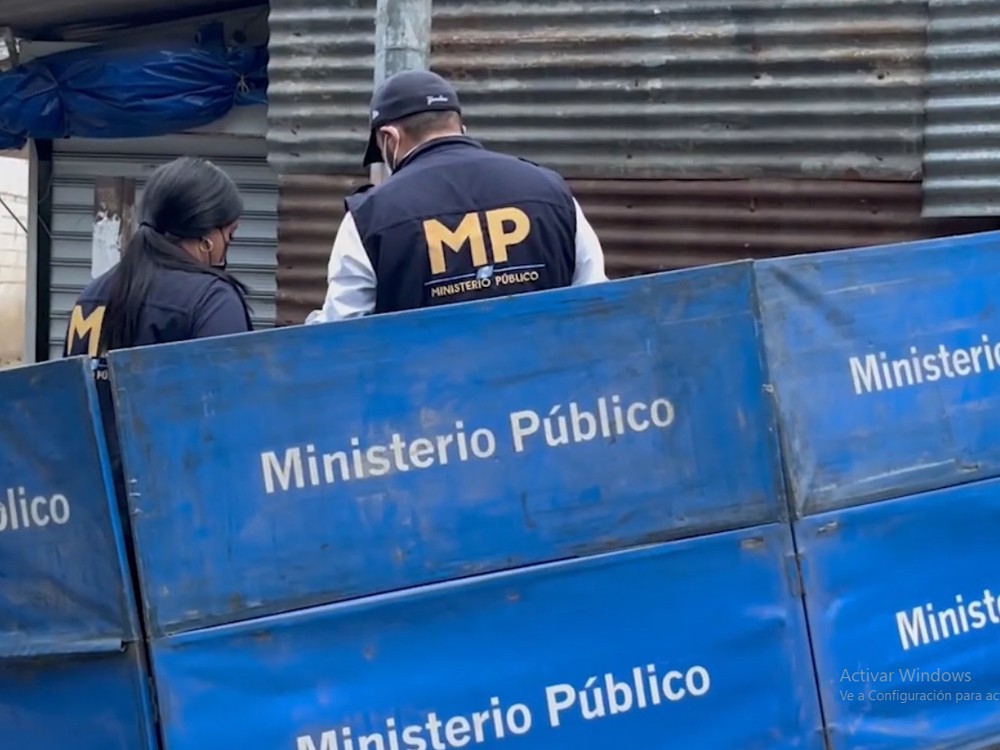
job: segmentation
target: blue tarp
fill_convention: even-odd
[[[66,137],[107,138],[149,137],[173,133],[211,123],[226,114],[234,106],[266,103],[267,47],[225,48],[219,29],[207,28],[200,43],[137,49],[86,47],[40,58],[0,75],[0,150],[21,147],[28,138],[57,140]]]

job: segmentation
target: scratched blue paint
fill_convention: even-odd
[[[774,385],[793,505],[801,515],[1000,475],[1000,311],[1000,232],[766,261],[755,265],[768,363]],[[878,362],[883,351],[888,362],[912,357],[911,346],[920,358],[920,384],[912,360],[909,365],[914,384],[898,386],[893,371],[892,389],[878,383],[866,369],[869,354]],[[936,362],[939,378],[922,362],[943,347],[952,355]],[[850,358],[857,357],[862,370],[855,385]],[[902,384],[910,382],[904,365],[897,366]],[[992,346],[988,359],[982,348],[984,335]]]
[[[320,326],[282,330],[113,353],[110,358],[148,621],[154,633],[171,632],[458,577],[777,520],[784,514],[771,403],[763,390],[762,361],[754,314],[750,263],[740,263],[575,289]],[[318,453],[350,450],[352,436],[364,447],[389,441],[396,432],[405,440],[453,434],[460,420],[467,436],[486,428],[496,437],[495,453],[484,459],[456,460],[453,449],[448,464],[344,482],[340,464],[333,464],[335,483],[304,487],[266,492],[261,453],[314,445]],[[671,425],[547,448],[541,429],[515,450],[509,413],[532,409],[544,418],[555,405],[599,414],[598,399],[617,395],[623,404],[668,399],[674,407]],[[658,420],[667,422],[669,413],[660,403]]]
[[[149,719],[152,715],[147,669],[140,645],[131,645],[121,652],[79,655],[71,659],[41,657],[0,661],[0,746],[8,750],[54,750],[62,748],[77,750],[152,750],[158,746],[153,723]]]
[[[834,750],[911,750],[915,748],[963,748],[1000,746],[1000,617],[997,544],[1000,533],[1000,479],[989,480],[814,516],[797,523],[808,614],[825,715]],[[960,632],[938,628],[939,639],[934,642],[927,607],[944,616],[950,629],[953,616]],[[956,605],[958,596],[965,605],[966,630]],[[924,608],[923,623],[914,619],[916,608]],[[896,613],[904,613],[902,630]],[[927,642],[918,639],[926,627]]]
[[[525,750],[632,748],[822,749],[821,724],[801,601],[790,586],[791,536],[787,523],[760,527],[451,582],[167,637],[153,643],[153,656],[162,713],[165,750],[237,747],[252,750],[346,750],[345,729],[349,729],[355,748],[425,750],[432,746],[431,712],[445,725],[441,747],[516,747]],[[616,714],[605,697],[605,716],[584,720],[578,693],[593,676],[604,686],[608,676],[629,688],[616,691]],[[660,682],[676,670],[668,686],[682,688],[689,673],[695,692],[653,705],[653,692],[644,681],[641,701],[633,670],[646,675],[651,664]],[[496,697],[506,737],[498,740],[495,724],[481,725],[481,743],[475,733],[475,713],[489,710]],[[453,717],[464,717],[471,725],[464,735]],[[407,744],[402,736],[407,727],[420,725]],[[399,744],[390,744],[390,722],[395,723]],[[383,740],[361,744],[363,735],[380,734]]]
[[[90,364],[81,358],[0,371],[0,517],[0,657],[63,654],[120,650],[123,642],[138,637],[137,615],[128,580],[124,544],[119,525]]]

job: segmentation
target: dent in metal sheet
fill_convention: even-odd
[[[1000,480],[991,480],[809,517],[798,523],[796,535],[802,557],[806,603],[825,716],[833,750],[863,747],[881,750],[910,750],[915,747],[954,748],[993,747],[1000,742],[1000,638],[1000,608],[996,575],[996,540],[1000,531]]]
[[[750,264],[744,263],[429,310],[111,354],[127,467],[136,492],[130,499],[153,632],[169,632],[466,575],[777,520],[784,515],[771,404],[762,391],[761,354],[751,296]],[[200,409],[206,395],[212,399],[211,415]],[[276,395],[274,383],[296,383]],[[205,446],[189,458],[191,445]]]
[[[161,700],[172,708],[163,730],[168,747],[337,747],[349,735],[357,748],[367,735],[368,745],[390,747],[392,733],[456,748],[464,738],[488,748],[521,747],[529,750],[661,747],[819,750],[823,747],[818,706],[801,601],[788,592],[783,566],[792,545],[787,524],[775,525],[450,583],[160,639],[152,647]]]
[[[993,476],[1000,474],[1000,437],[995,416],[1000,408],[996,385],[1000,376],[1000,322],[995,304],[1000,288],[999,232],[916,243],[758,262],[756,273],[769,371],[774,388],[793,503],[798,516]]]

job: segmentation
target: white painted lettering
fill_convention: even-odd
[[[903,388],[911,388],[946,380],[952,380],[991,374],[1000,369],[1000,344],[992,343],[988,335],[982,334],[980,343],[951,347],[941,343],[934,349],[920,351],[917,346],[908,346],[905,355],[895,356],[886,351],[848,356],[848,367],[855,395],[859,396]]]
[[[3,501],[0,504],[0,533],[17,531],[24,532],[55,526],[65,525],[70,521],[71,513],[70,501],[64,494],[56,493],[49,496],[43,495],[29,496],[25,487],[7,487]]]
[[[348,438],[344,449],[325,452],[312,443],[260,452],[261,476],[265,494],[270,495],[376,478],[413,471],[424,471],[457,463],[494,459],[504,446],[493,430],[483,427],[466,429],[463,420],[456,420],[452,429],[438,435],[410,436],[398,432],[385,435],[380,443],[367,444],[357,435]],[[647,401],[623,401],[619,394],[600,397],[590,404],[574,402],[552,405],[544,409],[520,409],[508,413],[509,445],[515,455],[529,451],[569,447],[601,438],[613,442],[623,436],[648,432],[651,428],[668,429],[676,419],[674,404],[668,399],[660,397]]]
[[[962,636],[988,627],[1000,625],[1000,603],[990,589],[984,589],[982,595],[970,600],[960,594],[955,596],[953,605],[940,609],[930,602],[905,610],[901,610],[895,613],[896,626],[902,650],[907,651],[940,641]]]

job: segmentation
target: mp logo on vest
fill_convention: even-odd
[[[83,309],[79,304],[72,309],[68,331],[66,345],[66,354],[71,355],[75,351],[77,342],[84,342],[87,349],[87,355],[93,358],[98,356],[99,351],[101,331],[106,310],[105,306],[98,306],[89,315],[84,315]]]
[[[539,281],[539,270],[544,264],[521,265],[497,272],[494,266],[510,264],[509,251],[527,240],[532,230],[530,217],[518,207],[504,207],[481,212],[466,213],[453,229],[436,218],[423,221],[430,270],[433,277],[429,285],[432,297],[443,297],[485,289],[495,286],[522,284]]]

